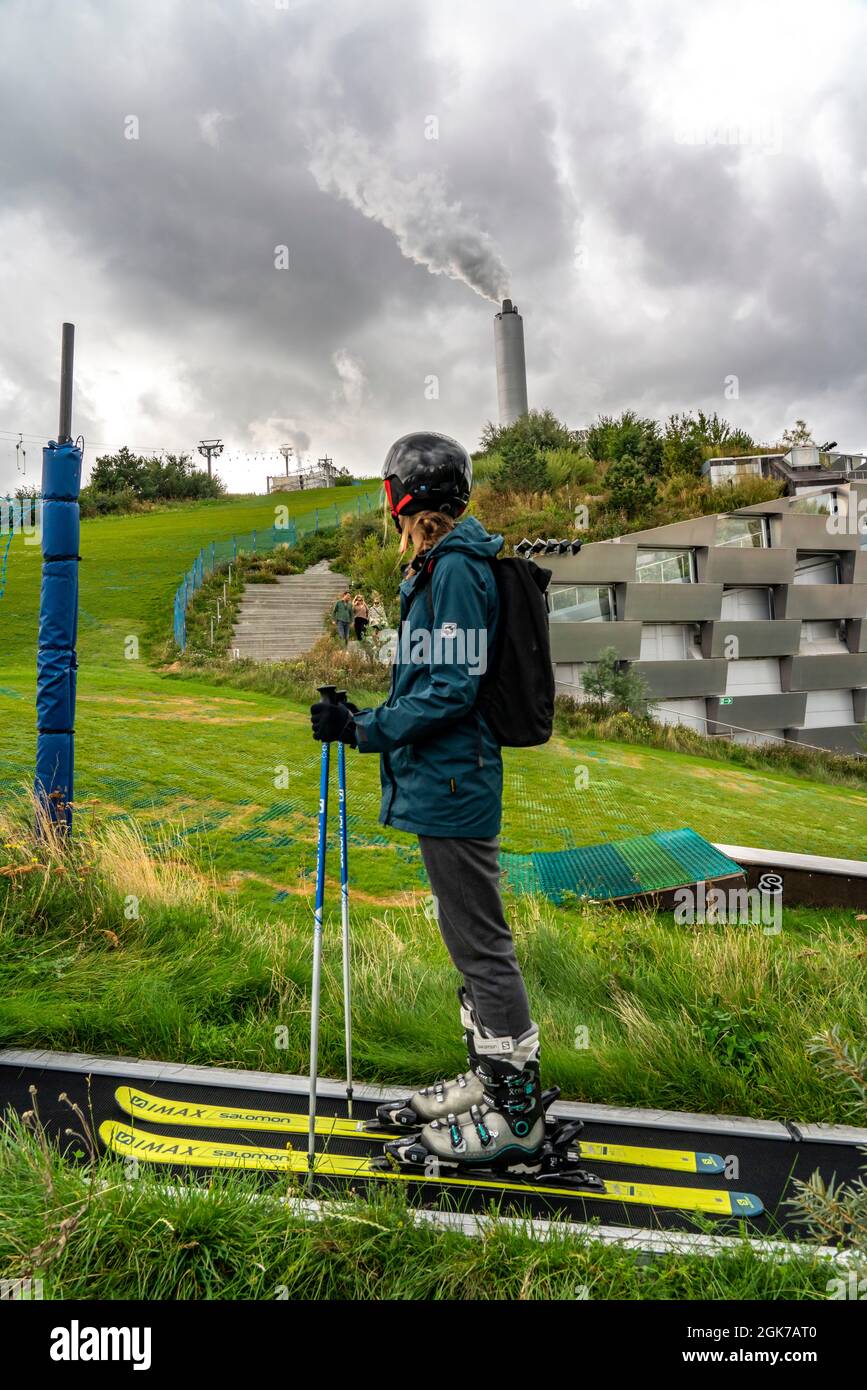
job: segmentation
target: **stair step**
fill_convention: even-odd
[[[240,600],[230,645],[240,656],[270,662],[296,659],[309,651],[325,632],[325,619],[330,616],[335,601],[349,586],[345,577],[315,567],[301,575],[277,576],[277,583],[264,585],[248,584]]]

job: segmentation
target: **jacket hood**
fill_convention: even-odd
[[[454,529],[447,534],[435,547],[435,553],[439,555],[445,551],[456,551],[479,558],[489,560],[493,560],[505,544],[502,535],[489,534],[475,517],[469,516],[458,522]]]

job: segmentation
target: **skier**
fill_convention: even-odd
[[[458,521],[469,503],[473,468],[467,451],[453,439],[434,433],[411,433],[391,447],[382,470],[386,498],[401,539],[400,553],[413,552],[401,585],[401,627],[388,699],[378,708],[359,710],[353,705],[317,703],[310,708],[314,738],[341,742],[381,757],[381,823],[416,834],[434,897],[443,940],[464,982],[458,996],[469,1056],[467,1072],[418,1091],[407,1100],[380,1108],[381,1119],[416,1131],[395,1154],[413,1164],[430,1155],[446,1162],[533,1172],[545,1144],[545,1120],[540,1083],[538,1030],[530,1016],[527,993],[500,898],[498,841],[502,808],[502,759],[500,746],[475,706],[482,677],[497,638],[499,598],[491,563],[503,546],[503,537],[489,534],[473,516]]]

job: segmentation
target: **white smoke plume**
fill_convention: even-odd
[[[366,383],[366,379],[361,362],[345,349],[338,349],[332,356],[332,361],[340,381],[340,398],[353,411],[358,411],[362,404]]]
[[[296,458],[300,459],[304,451],[309,450],[311,442],[310,434],[298,426],[294,417],[268,417],[267,419],[255,421],[249,426],[254,449],[277,453],[280,445],[289,444],[293,446]]]
[[[443,180],[438,173],[422,173],[407,179],[394,174],[382,157],[374,152],[363,135],[346,126],[341,130],[322,133],[316,140],[309,168],[321,190],[342,197],[368,218],[374,220],[395,234],[401,253],[433,274],[442,274],[463,282],[481,296],[498,304],[509,292],[509,275],[489,235],[476,227],[458,202],[449,202]]]

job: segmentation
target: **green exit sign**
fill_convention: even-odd
[[[733,702],[733,697],[721,697],[719,701],[720,705],[731,705]]]

